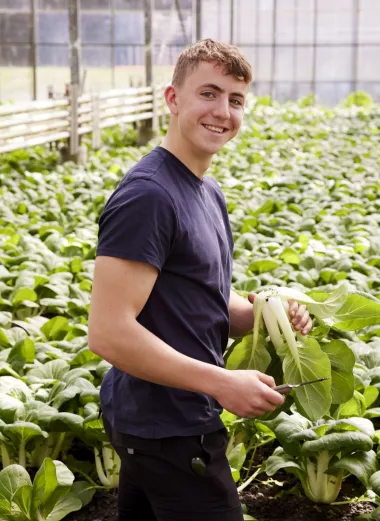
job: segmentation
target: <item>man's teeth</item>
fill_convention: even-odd
[[[206,128],[217,132],[219,133],[223,133],[224,129],[223,129],[216,127],[208,125],[204,125]]]

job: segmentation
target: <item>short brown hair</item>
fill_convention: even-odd
[[[223,43],[210,39],[203,39],[189,46],[182,51],[177,61],[173,75],[172,84],[178,86],[182,85],[188,73],[194,71],[201,62],[214,62],[225,69],[227,75],[232,75],[237,79],[249,84],[252,80],[252,71],[251,66],[242,53],[239,48],[233,45]]]

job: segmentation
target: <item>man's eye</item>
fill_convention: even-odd
[[[209,98],[213,97],[215,95],[212,92],[208,91],[207,92],[203,92],[202,95],[203,96]]]
[[[237,106],[241,106],[242,104],[241,100],[239,99],[231,99],[231,103]]]

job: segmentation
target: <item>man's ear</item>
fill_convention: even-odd
[[[164,94],[165,100],[168,107],[172,115],[178,115],[177,96],[178,92],[176,87],[173,85],[168,85],[165,89]]]

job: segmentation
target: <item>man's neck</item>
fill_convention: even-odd
[[[207,156],[207,157],[199,155],[195,150],[192,150],[182,144],[179,143],[172,134],[169,130],[160,146],[166,149],[174,155],[195,175],[200,179],[202,179],[211,163],[212,156]]]

